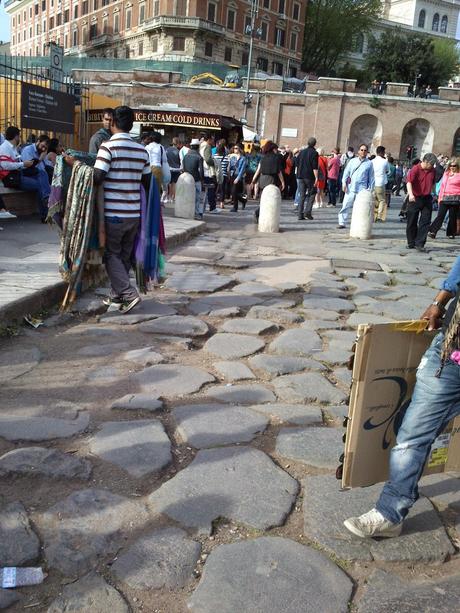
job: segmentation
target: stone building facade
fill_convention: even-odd
[[[418,155],[431,151],[450,155],[454,153],[460,154],[460,89],[440,88],[438,99],[407,98],[407,85],[388,83],[386,95],[380,97],[376,109],[374,96],[356,91],[354,80],[324,78],[308,82],[306,94],[282,93],[280,79],[269,78],[265,80],[251,79],[252,104],[248,113],[248,125],[262,137],[271,139],[278,143],[295,147],[305,145],[310,136],[315,135],[319,144],[327,151],[338,145],[343,152],[349,144],[356,147],[362,142],[368,144],[373,152],[382,143],[395,158],[405,159],[406,146],[416,146]],[[155,76],[156,86],[149,73],[90,73],[85,70],[84,77],[90,80],[92,90],[110,97],[117,103],[129,104],[134,108],[159,108],[163,105],[175,105],[202,112],[218,109],[224,115],[240,118],[244,91],[169,83],[167,87],[161,86],[159,72]],[[164,82],[171,81],[171,73],[164,74]],[[149,88],[143,87],[142,82],[151,84]],[[76,72],[76,78],[84,76]]]
[[[250,24],[251,0],[6,0],[5,7],[11,18],[11,51],[13,55],[39,56],[46,54],[46,44],[51,41],[63,46],[66,54],[95,57],[138,58],[160,60],[215,62],[247,66],[250,37],[246,30]],[[307,0],[258,0],[259,9],[255,25],[253,66],[274,74],[296,76],[300,73],[303,35]]]

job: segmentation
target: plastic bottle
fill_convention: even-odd
[[[45,577],[42,568],[38,567],[5,567],[0,569],[0,586],[3,588],[13,588],[23,586],[36,585],[42,583]]]

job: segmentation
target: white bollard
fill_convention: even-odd
[[[274,185],[269,185],[263,189],[260,202],[260,209],[258,227],[259,232],[271,233],[275,233],[279,232],[281,205],[281,193],[278,187]]]
[[[370,190],[362,190],[357,195],[354,202],[350,227],[350,237],[365,240],[370,239],[372,234],[372,228],[374,213],[374,206],[373,195]]]
[[[195,213],[195,195],[196,191],[195,186],[195,181],[193,177],[190,173],[182,173],[179,177],[176,186],[175,204],[174,211],[175,217],[194,219]]]

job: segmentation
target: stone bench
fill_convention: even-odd
[[[7,188],[0,184],[0,194],[8,211],[18,216],[28,216],[37,213],[37,207],[36,194],[33,192],[27,192],[17,189],[13,189]]]

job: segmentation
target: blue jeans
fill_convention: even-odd
[[[337,179],[329,179],[327,180],[329,196],[329,200],[332,205],[336,206],[337,196],[337,188],[338,186]]]
[[[356,199],[357,193],[348,191],[345,194],[341,208],[338,215],[338,219],[339,225],[345,226],[348,220],[352,210],[355,199]]]
[[[203,215],[204,206],[204,202],[202,196],[202,185],[200,181],[196,181],[195,184],[195,215]]]
[[[50,186],[48,176],[45,170],[38,169],[38,174],[32,177],[24,176],[22,172],[21,173],[20,190],[36,192],[38,209],[39,213],[42,218],[46,217],[48,213],[47,200],[50,194]]]
[[[449,360],[446,362],[439,378],[435,375],[440,366],[440,354],[444,336],[439,333],[423,356],[417,371],[417,379],[410,405],[408,407],[396,438],[396,444],[390,453],[390,475],[377,502],[376,507],[385,518],[394,523],[401,522],[418,498],[418,482],[421,476],[433,442],[451,419],[460,414],[460,366]]]

